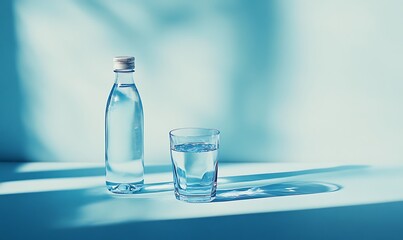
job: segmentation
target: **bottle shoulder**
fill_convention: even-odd
[[[119,103],[134,103],[142,108],[142,104],[141,100],[140,95],[135,85],[136,84],[114,84],[111,90],[109,95],[107,104],[108,106],[113,105]]]

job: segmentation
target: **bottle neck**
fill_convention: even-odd
[[[130,71],[119,71],[115,70],[115,84],[134,84],[134,75],[132,70]]]

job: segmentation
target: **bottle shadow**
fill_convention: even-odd
[[[1,162],[0,169],[0,182],[41,179],[45,178],[50,179],[63,178],[88,177],[105,176],[105,169],[103,166],[99,167],[92,167],[76,168],[56,169],[52,169],[48,170],[45,168],[54,166],[58,164],[53,162],[48,165],[50,166],[44,166],[44,169],[38,171],[26,172],[20,172],[19,169],[20,167],[29,162],[17,162],[19,163],[11,162]],[[171,171],[171,167],[172,166],[167,165],[156,166],[145,166],[145,174],[151,174],[162,173]]]

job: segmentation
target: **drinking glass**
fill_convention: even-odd
[[[215,199],[217,185],[218,163],[218,159],[219,139],[220,133],[217,129],[195,128],[182,128],[173,130],[169,132],[170,139],[170,147],[171,159],[173,167],[174,191],[177,199],[189,202],[209,202]]]

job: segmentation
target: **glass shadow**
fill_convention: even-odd
[[[341,186],[333,183],[300,181],[296,181],[265,185],[261,185],[257,186],[257,182],[268,180],[282,178],[314,174],[327,173],[361,169],[369,167],[365,165],[345,165],[341,166],[322,168],[301,170],[285,172],[265,173],[220,177],[219,176],[216,202],[221,201],[227,201],[248,199],[270,197],[295,195],[310,194],[329,192],[340,190]],[[145,184],[142,190],[137,194],[143,194],[163,192],[173,190],[173,182],[158,182],[160,183]],[[232,183],[246,183],[251,185],[250,187],[226,188],[225,185]]]
[[[217,190],[217,194],[216,198],[213,202],[221,202],[239,200],[243,200],[260,198],[275,197],[283,196],[300,195],[321,193],[339,191],[342,187],[336,184],[330,183],[320,182],[298,181],[293,182],[288,182],[258,186],[247,187],[227,189],[221,189]]]

